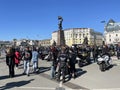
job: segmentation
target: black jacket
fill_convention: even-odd
[[[24,60],[31,60],[32,58],[32,52],[30,51],[25,51],[23,54]],[[25,54],[30,54],[28,55]],[[27,56],[28,56],[28,57],[27,58]]]
[[[58,61],[60,64],[60,66],[61,68],[66,66],[68,63],[68,56],[65,54],[60,54],[58,57]]]
[[[15,64],[15,55],[14,54],[12,55],[6,55],[6,64],[9,66],[14,66]]]

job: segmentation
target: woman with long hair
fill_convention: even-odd
[[[14,60],[15,56],[15,53],[13,48],[11,47],[9,47],[6,53],[6,63],[9,68],[9,77],[12,77],[10,78],[14,77],[14,73],[15,74],[14,72],[15,60],[15,58]]]

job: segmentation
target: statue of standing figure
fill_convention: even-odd
[[[58,16],[59,23],[58,24],[59,30],[62,30],[62,26],[63,18],[60,16]]]
[[[83,43],[84,45],[88,45],[88,39],[89,38],[85,37]]]

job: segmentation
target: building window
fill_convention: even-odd
[[[115,35],[118,36],[118,34]]]
[[[111,39],[108,40],[111,42]]]
[[[85,34],[83,34],[83,39],[85,36]]]
[[[79,37],[81,37],[81,34],[79,34]]]
[[[111,35],[108,36],[111,37]]]
[[[77,35],[76,33],[76,37],[77,39]]]

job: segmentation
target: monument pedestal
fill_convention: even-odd
[[[64,31],[62,30],[58,30],[58,34],[57,43],[58,46],[64,46],[65,44]]]

